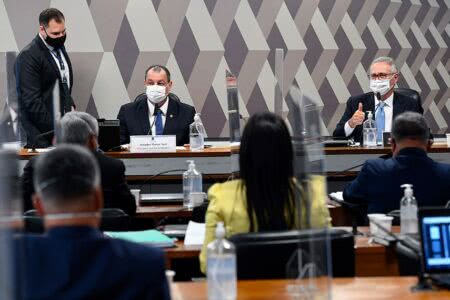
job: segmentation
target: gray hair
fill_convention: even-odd
[[[72,114],[77,116],[82,119],[88,124],[94,135],[98,136],[99,130],[98,120],[91,115],[85,112],[77,111],[73,111],[68,114]]]
[[[89,150],[81,146],[77,145],[62,144],[54,149],[38,157],[35,166],[34,177],[33,181],[36,191],[43,201],[52,205],[59,207],[78,199],[89,195],[95,191],[94,190],[100,186],[100,173],[97,161]]]
[[[381,56],[383,57],[379,57],[374,60],[373,61],[370,66],[370,70],[374,64],[377,63],[386,63],[391,66],[391,72],[393,73],[397,73],[398,71],[397,67],[393,58],[385,56]]]
[[[98,136],[98,124],[95,118],[88,114],[83,112],[77,112],[73,111],[66,114],[64,116],[61,120],[59,125],[61,130],[61,142],[66,143],[82,145],[86,145],[86,144],[91,136]]]
[[[428,141],[430,135],[430,131],[425,119],[421,114],[414,112],[404,112],[396,117],[393,122],[391,135],[395,139],[396,143],[405,139],[411,139],[420,140],[424,142]]]

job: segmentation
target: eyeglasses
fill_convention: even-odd
[[[369,79],[376,80],[384,80],[392,78],[390,77],[397,74],[399,73],[379,73],[377,74],[370,74],[368,75]]]

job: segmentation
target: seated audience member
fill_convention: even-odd
[[[100,175],[98,164],[92,152],[81,146],[63,144],[40,156],[36,161],[34,181],[37,193],[33,196],[33,202],[39,214],[43,216],[46,231],[45,235],[22,235],[17,238],[14,252],[16,259],[19,284],[18,293],[23,299],[170,299],[168,284],[165,276],[164,255],[161,250],[147,246],[104,236],[98,229],[100,221],[100,211],[103,205]]]
[[[179,98],[174,94],[170,92],[173,84],[169,70],[165,67],[160,65],[153,65],[146,70],[144,83],[146,87],[146,92],[137,96],[134,102],[122,105],[117,117],[120,121],[120,136],[121,144],[130,143],[130,135],[176,135],[176,144],[179,146],[189,143],[189,126],[194,120],[195,111],[194,107],[181,102]]]
[[[431,145],[429,138],[429,129],[423,116],[417,113],[405,112],[394,119],[391,135],[393,157],[389,159],[378,158],[366,161],[356,179],[346,186],[343,196],[345,201],[368,205],[367,213],[386,213],[400,208],[400,201],[404,194],[403,190],[400,186],[406,183],[413,184],[414,194],[419,206],[444,206],[450,198],[450,165],[436,162],[427,156],[427,151]]]
[[[293,148],[289,132],[283,120],[273,113],[266,112],[253,115],[249,120],[244,130],[240,147],[240,173],[241,179],[213,185],[208,192],[208,197],[210,201],[206,214],[206,234],[200,257],[201,272],[206,272],[206,255],[207,245],[215,239],[215,229],[218,222],[223,222],[226,229],[226,237],[239,233],[263,231],[309,228],[306,221],[305,197],[301,197],[302,203],[301,207],[302,217],[298,218],[298,211],[295,201],[295,193],[301,191],[294,178],[293,165]],[[318,228],[329,226],[329,213],[326,206],[325,183],[322,177],[317,177],[312,186],[314,198],[310,204],[311,227]]]
[[[104,208],[118,208],[130,215],[134,215],[136,211],[136,203],[134,197],[131,193],[125,179],[125,167],[122,161],[105,155],[98,151],[98,145],[97,141],[98,133],[98,124],[96,119],[87,113],[74,111],[68,113],[62,118],[60,123],[61,133],[61,142],[66,143],[84,146],[90,149],[97,161],[100,167],[103,194],[104,196]],[[33,186],[34,168],[34,158],[25,166],[22,178],[22,186],[24,205],[24,211],[32,209],[31,197],[35,190]]]
[[[364,94],[350,97],[347,102],[346,109],[342,117],[333,133],[334,137],[343,137],[352,138],[357,142],[362,142],[362,124],[367,118],[366,111],[372,111],[378,131],[377,141],[382,143],[382,132],[391,132],[391,125],[394,118],[398,115],[406,111],[411,111],[423,114],[423,109],[420,102],[401,94],[394,92],[394,88],[399,78],[399,74],[396,66],[392,58],[388,57],[379,57],[372,62],[369,75],[371,92]]]

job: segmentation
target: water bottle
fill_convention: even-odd
[[[190,201],[190,192],[203,192],[202,183],[202,174],[195,169],[195,162],[192,160],[188,160],[188,170],[183,173],[183,206],[192,209],[193,205]]]
[[[368,118],[363,124],[363,145],[366,147],[376,147],[377,145],[377,130],[375,121],[373,119],[373,115],[371,111],[368,111]]]
[[[413,194],[412,184],[404,184],[400,187],[405,188],[403,197],[400,203],[400,216],[401,234],[414,234],[418,233],[417,207],[417,202]]]
[[[204,144],[205,130],[200,118],[200,114],[196,113],[194,117],[194,121],[190,126],[190,150],[193,151],[198,151],[204,149]]]
[[[235,300],[237,295],[236,291],[237,287],[236,264],[236,257],[235,248],[233,244],[224,238],[225,236],[225,230],[223,222],[218,222],[216,229],[216,239],[207,245],[207,265],[208,299],[211,300]]]

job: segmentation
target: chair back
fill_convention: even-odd
[[[350,232],[343,230],[330,228],[332,229],[293,230],[287,231],[261,232],[238,234],[230,237],[230,241],[233,242],[236,248],[237,262],[237,275],[239,279],[265,279],[288,278],[296,277],[298,273],[298,266],[292,265],[288,266],[288,262],[293,261],[299,261],[295,256],[301,249],[302,257],[314,256],[316,265],[320,268],[327,269],[331,266],[324,257],[329,253],[325,243],[329,237],[331,248],[332,273],[322,269],[322,271],[335,277],[350,277],[355,276],[355,266],[354,237]]]
[[[410,98],[417,102],[421,109],[421,113],[423,114],[423,110],[422,106],[421,97],[419,93],[415,90],[407,88],[396,88],[395,87],[394,92]]]

